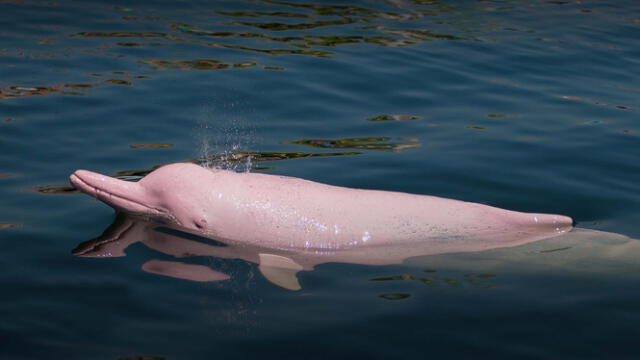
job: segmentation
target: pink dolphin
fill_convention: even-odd
[[[559,235],[572,229],[572,219],[567,216],[516,212],[479,204],[430,196],[384,191],[353,189],[327,185],[291,177],[208,169],[187,163],[176,163],[159,168],[137,183],[127,182],[81,169],[70,176],[71,183],[81,191],[99,199],[117,210],[171,223],[190,232],[198,232],[225,242],[246,244],[275,249],[302,249],[318,253],[354,250],[397,244],[418,244],[430,254],[477,251],[500,247],[510,247]]]

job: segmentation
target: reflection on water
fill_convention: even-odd
[[[16,223],[6,223],[0,222],[0,229],[6,229],[17,228],[22,226],[22,224]]]
[[[412,295],[411,294],[403,293],[391,293],[387,294],[382,294],[378,296],[381,298],[387,300],[400,300],[408,298]]]
[[[486,127],[475,125],[468,125],[470,126],[466,126],[465,128],[475,130],[486,130]]]
[[[242,25],[259,28],[265,30],[275,31],[298,30],[302,30],[313,29],[318,27],[338,25],[344,25],[353,23],[354,21],[347,19],[342,20],[322,21],[318,21],[307,23],[288,24],[284,23],[272,22],[264,23],[248,22],[236,21],[229,24],[236,25]]]
[[[254,62],[226,62],[215,60],[151,60],[141,59],[139,62],[151,65],[157,70],[215,70],[231,68],[243,68],[255,66],[258,64]]]
[[[33,189],[36,192],[44,194],[77,194],[81,193],[78,190],[71,186],[40,186],[42,187],[37,187]]]
[[[423,118],[421,116],[407,115],[394,115],[384,114],[386,115],[381,115],[367,119],[369,121],[375,122],[384,121],[398,121],[419,120]]]
[[[227,169],[234,168],[239,164],[245,164],[250,161],[251,163],[258,162],[274,161],[294,159],[323,157],[346,156],[359,155],[363,153],[359,152],[336,152],[316,153],[294,152],[232,152],[220,155],[207,156],[196,161],[195,163],[210,167]],[[253,166],[253,169],[257,170],[261,170],[261,168]]]
[[[448,277],[438,276],[416,276],[408,274],[400,275],[385,277],[369,279],[369,281],[377,282],[386,281],[416,281],[426,285],[434,287],[441,286],[466,287],[470,286],[478,288],[493,288],[496,286],[487,281],[497,276],[493,274],[466,274],[462,275],[457,278],[453,276]],[[437,271],[429,270],[428,273],[434,273]]]
[[[218,11],[214,9],[200,16],[204,18],[214,18],[199,25],[178,20],[168,25],[168,31],[80,31],[74,35],[89,38],[125,38],[158,39],[162,41],[205,46],[275,55],[303,55],[319,57],[327,57],[335,54],[323,48],[349,44],[365,43],[386,47],[406,46],[431,41],[445,41],[476,40],[467,33],[479,29],[469,30],[469,20],[457,15],[457,7],[439,2],[406,2],[396,1],[390,2],[395,11],[387,11],[351,5],[300,3],[280,1],[261,1],[265,6],[273,7],[273,11],[254,11],[250,10],[226,11]],[[171,18],[142,14],[138,16],[130,15],[121,18],[130,21],[146,21],[162,23],[169,22]],[[152,45],[162,45],[162,43],[146,44],[128,41],[115,44],[126,47],[142,47]],[[204,41],[200,38],[248,40],[254,39],[260,42],[255,44],[246,41],[226,42]],[[415,23],[426,17],[434,19],[432,23],[433,29],[425,29],[425,22]],[[294,48],[277,48],[265,47],[265,42],[273,44],[285,44]],[[260,30],[261,32],[236,30],[240,27]],[[332,34],[316,33],[316,30],[330,30]],[[282,36],[273,33],[295,33]],[[437,20],[441,16],[446,16],[448,20]],[[301,22],[291,22],[296,19],[305,20]],[[312,32],[305,35],[299,32]]]
[[[68,34],[62,32],[40,40],[38,44],[49,47],[53,51],[43,51],[36,49],[1,49],[0,56],[17,56],[31,58],[43,57],[47,58],[72,57],[74,52],[104,54],[114,47],[136,48],[177,44],[211,47],[272,55],[302,55],[318,57],[328,57],[335,54],[326,48],[349,44],[364,43],[387,47],[404,46],[435,40],[469,40],[469,19],[465,18],[456,6],[439,2],[427,1],[390,1],[386,10],[343,4],[318,4],[268,0],[259,2],[268,8],[258,11],[241,9],[236,11],[210,8],[197,15],[190,12],[158,15],[156,10],[111,7],[106,11],[125,12],[130,14],[117,17],[134,25],[139,21],[155,25],[147,31],[120,29],[109,31],[89,29]],[[34,86],[8,86],[0,89],[0,100],[55,94],[82,96],[87,95],[89,89],[104,85],[135,86],[133,79],[150,78],[144,76],[128,76],[124,79],[112,78],[96,83],[74,83]],[[248,68],[259,64],[255,61],[228,61],[220,59],[158,59],[139,57],[134,53],[126,54],[118,53],[116,56],[125,58],[133,56],[135,61],[149,65],[154,70],[211,70]],[[65,40],[61,35],[72,39],[89,38],[98,40],[90,44],[91,48],[75,48],[55,50],[52,46]],[[412,120],[419,117],[398,118],[400,115],[383,115],[369,119],[373,121],[396,120]],[[280,66],[262,66],[266,70],[286,70]],[[434,19],[429,28],[425,28],[424,18]],[[289,48],[275,48],[269,44],[286,45]],[[207,20],[195,22],[194,14]],[[28,2],[15,2],[22,5],[36,4]],[[331,29],[330,33],[317,31]],[[237,28],[247,28],[253,31],[247,31]],[[215,43],[209,39],[221,39]],[[88,74],[93,77],[103,74]],[[117,40],[111,44],[110,39]]]
[[[156,260],[151,260],[142,265],[142,268],[145,272],[193,281],[203,282],[228,280],[230,277],[227,275],[213,270],[207,266],[192,264],[188,264],[174,261]]]
[[[134,84],[130,81],[118,79],[107,79],[109,80],[105,80],[105,83],[120,85],[123,85],[130,86]]]
[[[134,16],[122,16],[123,21],[124,20],[133,21],[154,21],[167,20],[164,18],[152,16],[146,16],[142,17]]]
[[[173,147],[173,144],[165,144],[159,143],[155,144],[132,144],[128,146],[131,148],[169,148]]]
[[[259,265],[259,269],[266,279],[279,286],[292,290],[299,290],[301,286],[297,278],[297,273],[304,270],[311,271],[319,264],[331,262],[340,262],[375,265],[400,263],[407,258],[430,253],[431,249],[422,245],[410,244],[391,244],[387,246],[365,247],[345,250],[325,251],[319,252],[301,249],[276,249],[253,244],[227,242],[222,244],[218,239],[212,239],[180,230],[119,213],[114,222],[100,237],[80,244],[72,251],[75,256],[103,258],[125,256],[125,250],[134,243],[141,242],[151,248],[179,259],[187,259],[200,256],[207,256],[228,259],[242,259]],[[182,261],[161,261],[153,259],[142,265],[142,270],[153,273],[193,281],[215,281],[226,280],[230,277],[207,266],[187,263]],[[469,285],[479,287],[491,287],[482,280],[495,276],[486,274],[474,275],[466,275],[460,279],[431,276],[421,277],[404,274],[403,275],[370,279],[374,282],[403,280],[408,281],[419,281],[430,286],[443,285],[456,286]]]
[[[389,37],[381,36],[348,35],[340,36],[316,35],[294,36],[273,36],[261,33],[249,32],[233,32],[211,31],[203,29],[187,24],[175,24],[171,27],[184,33],[200,36],[207,36],[217,38],[252,38],[265,39],[272,42],[281,43],[287,43],[292,46],[300,48],[308,48],[312,46],[335,46],[344,44],[365,43],[370,43],[385,46],[392,46],[407,45],[411,43],[401,43],[398,39]],[[332,52],[315,50],[317,51],[297,51],[296,54],[311,55],[325,57],[332,54]],[[265,52],[275,55],[287,54],[286,50],[279,49],[275,50],[269,50],[245,48],[247,50]],[[223,47],[230,45],[227,45],[202,42],[200,44]],[[266,25],[276,27],[285,26],[285,24],[275,24],[271,23]],[[249,23],[244,23],[238,22],[233,24],[249,25]]]
[[[66,83],[49,86],[9,86],[4,88],[0,88],[0,100],[36,96],[42,96],[56,94],[78,96],[89,95],[88,90],[105,85],[120,85],[131,86],[135,83],[130,79],[148,79],[151,77],[145,76],[132,76],[128,74],[120,72],[114,72],[110,74],[124,77],[124,79],[111,78],[91,83]],[[95,77],[101,77],[105,74],[97,74],[89,74]]]
[[[285,12],[271,12],[249,11],[215,11],[216,14],[232,17],[283,17],[288,18],[286,17],[295,18],[310,18],[310,15],[305,14],[301,13]]]
[[[131,37],[136,38],[157,38],[178,39],[168,34],[164,33],[156,32],[95,32],[87,31],[85,32],[78,32],[76,35],[84,37],[97,37],[110,38],[114,37],[119,38],[127,38]]]
[[[311,249],[291,248],[282,249],[261,246],[259,241],[251,244],[225,241],[183,231],[182,229],[148,221],[119,212],[114,221],[99,237],[79,244],[73,251],[75,256],[102,258],[126,256],[126,249],[139,241],[151,249],[173,256],[176,260],[166,261],[151,259],[141,266],[142,271],[186,280],[199,281],[217,281],[228,280],[230,276],[204,265],[190,263],[189,259],[199,257],[212,257],[224,259],[240,259],[256,264],[265,279],[278,286],[291,290],[298,290],[302,287],[297,275],[302,271],[311,271],[321,264],[334,262],[371,265],[406,264],[425,269],[420,276],[407,273],[367,279],[371,283],[394,282],[417,282],[432,287],[468,287],[491,289],[496,287],[501,272],[511,273],[515,271],[544,272],[556,270],[568,273],[590,273],[607,274],[602,268],[611,270],[617,268],[611,264],[633,262],[640,254],[640,242],[622,235],[577,228],[559,236],[509,248],[496,248],[488,250],[450,253],[434,252],[432,242],[414,243],[391,243],[384,246],[362,246],[354,248],[318,252]],[[395,300],[407,298],[410,293],[401,293],[408,295],[397,297],[392,294],[381,294],[382,299]],[[489,240],[471,233],[468,241],[473,243]],[[591,268],[585,269],[579,265],[588,260]],[[501,235],[515,237],[524,236],[516,233]]]
[[[561,98],[566,100],[582,102],[588,103],[599,106],[608,107],[612,107],[616,109],[623,110],[633,110],[637,108],[627,105],[613,104],[609,103],[599,100],[590,98],[586,98],[577,96],[573,96],[563,95]]]
[[[76,89],[84,89],[92,87],[90,84],[70,84],[70,86],[63,85],[47,86],[37,86],[33,87],[15,86],[10,86],[6,88],[0,89],[0,100],[33,96],[42,96],[55,93],[67,95],[84,95],[84,92],[70,91],[64,90],[65,88]]]
[[[389,142],[394,138],[386,137],[370,137],[368,138],[355,138],[333,139],[307,139],[291,141],[285,141],[281,144],[289,144],[304,145],[316,148],[356,149],[377,150],[383,150],[397,152],[408,149],[416,148],[421,146],[417,139],[413,138],[398,138],[398,140],[406,141],[401,143],[393,142]]]

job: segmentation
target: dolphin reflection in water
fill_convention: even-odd
[[[330,251],[319,251],[300,249],[277,249],[242,243],[225,243],[171,226],[150,221],[123,213],[118,213],[115,220],[99,237],[79,244],[73,251],[75,256],[104,258],[125,256],[125,250],[134,243],[140,242],[151,249],[173,256],[176,260],[150,260],[142,265],[142,271],[192,281],[215,281],[228,280],[230,276],[204,265],[188,264],[186,259],[194,257],[212,257],[224,259],[240,259],[257,264],[260,272],[271,283],[289,290],[300,290],[301,286],[297,276],[300,271],[310,271],[320,264],[333,262],[372,265],[404,264],[410,266],[424,266],[472,271],[499,272],[505,268],[528,269],[532,271],[556,269],[602,272],[602,267],[593,266],[600,261],[610,265],[611,259],[617,259],[618,263],[626,261],[635,263],[640,250],[640,242],[622,235],[593,230],[576,228],[559,236],[508,248],[499,248],[473,252],[440,253],[434,254],[432,249],[425,245],[400,243],[371,247],[364,247]],[[582,264],[586,261],[590,263],[587,269]]]

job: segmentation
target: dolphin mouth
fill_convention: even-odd
[[[145,198],[144,189],[138,184],[117,179],[85,170],[78,170],[70,176],[70,183],[79,190],[103,202],[116,209],[135,214],[152,215],[164,215],[166,212],[146,204],[143,200]]]

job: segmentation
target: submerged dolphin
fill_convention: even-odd
[[[117,210],[174,224],[188,231],[195,231],[225,242],[248,244],[277,249],[303,249],[318,252],[333,252],[397,244],[419,244],[431,254],[477,251],[499,247],[510,247],[559,235],[572,229],[572,219],[566,216],[515,212],[485,205],[430,196],[384,191],[353,189],[327,185],[291,177],[208,169],[192,164],[178,163],[162,167],[154,171],[137,183],[123,181],[85,170],[79,170],[70,176],[71,183],[81,191],[99,199]]]

